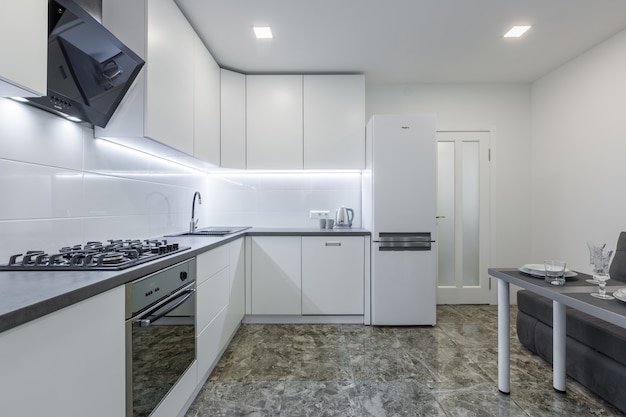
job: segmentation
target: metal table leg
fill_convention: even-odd
[[[499,391],[506,394],[510,394],[510,304],[509,283],[499,279],[498,282],[498,387]]]
[[[553,387],[558,392],[565,393],[566,389],[566,312],[566,306],[553,300]]]

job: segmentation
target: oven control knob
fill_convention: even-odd
[[[180,280],[183,281],[187,279],[187,275],[188,275],[186,271],[182,271],[181,273],[180,271]]]

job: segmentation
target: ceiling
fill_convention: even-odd
[[[220,66],[245,73],[365,73],[367,83],[524,83],[533,81],[615,34],[626,28],[626,1],[621,0],[205,0],[175,0],[207,46]],[[515,24],[531,24],[531,30],[520,39],[505,39],[502,35]],[[275,37],[270,40],[255,40],[251,29],[252,25],[270,25]]]

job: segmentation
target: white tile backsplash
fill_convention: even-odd
[[[60,247],[95,240],[122,238],[147,238],[184,230],[188,227],[193,193],[197,190],[204,194],[208,193],[208,178],[206,173],[93,137],[93,130],[8,99],[0,99],[0,237],[0,263],[6,263],[10,255],[30,250],[58,251]],[[202,217],[208,218],[207,209]]]
[[[188,230],[194,191],[201,191],[203,204],[195,206],[199,227],[226,225],[269,227],[317,227],[319,221],[309,219],[309,210],[329,210],[333,216],[336,208],[344,205],[355,209],[355,227],[361,226],[361,173],[296,173],[226,171],[209,174],[172,161],[156,157],[101,139],[94,139],[92,129],[8,99],[0,99],[0,237],[0,263],[6,263],[10,255],[34,249],[55,252],[61,247],[96,240],[127,238],[147,238]]]
[[[354,227],[361,227],[361,174],[353,172],[321,173],[269,173],[255,172],[253,173],[213,173],[209,175],[209,186],[210,196],[207,200],[211,207],[209,213],[210,220],[218,224],[243,224],[259,227],[318,227],[319,221],[309,218],[309,210],[329,210],[333,216],[337,208],[343,205],[355,209]]]
[[[70,122],[52,114],[9,99],[0,99],[0,159],[5,159],[25,162],[27,163],[81,170],[83,155],[84,128],[77,124]]]

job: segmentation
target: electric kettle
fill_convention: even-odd
[[[352,226],[353,219],[354,217],[354,213],[353,209],[342,206],[336,210],[335,221],[335,228],[347,228]]]

